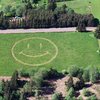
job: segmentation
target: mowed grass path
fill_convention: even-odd
[[[74,1],[60,2],[59,1],[58,6],[60,6],[64,4],[65,4],[76,11],[78,13],[86,14],[87,13],[91,13],[92,11],[92,13],[95,17],[100,19],[100,0],[72,0]],[[92,3],[89,3],[90,2]]]
[[[66,69],[71,66],[74,65],[76,65],[82,67],[93,66],[100,67],[100,55],[96,52],[98,48],[98,43],[96,39],[94,38],[92,33],[78,33],[72,32],[74,33],[45,33],[21,34],[5,34],[7,35],[1,34],[0,37],[0,75],[10,75],[12,74],[14,70],[23,68],[30,69],[37,69],[43,67],[49,68],[50,67],[57,68],[59,70]],[[16,41],[26,38],[30,38],[31,37],[40,37],[47,38],[54,42],[57,46],[59,50],[59,52],[56,58],[51,63],[38,67],[24,66],[26,65],[21,64],[14,60],[13,56],[12,58],[11,49],[12,47]],[[49,44],[48,47],[49,49]]]

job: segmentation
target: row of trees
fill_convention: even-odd
[[[59,17],[55,15],[54,15],[52,11],[44,11],[44,10],[40,12],[42,13],[40,13],[36,11],[27,12],[31,14],[31,12],[33,12],[32,15],[29,16],[24,19],[22,17],[21,19],[8,21],[7,19],[3,18],[2,17],[1,24],[0,23],[1,27],[6,28],[44,28],[59,27],[76,27],[78,25],[91,26],[95,26],[98,24],[94,22],[96,21],[95,20],[93,16],[92,15],[85,16],[74,14],[75,15],[71,14],[72,15],[63,14],[59,15]],[[85,19],[84,21],[84,17],[85,17],[87,16],[87,18],[92,17],[92,20],[88,19],[89,20]],[[82,22],[79,21],[82,20]]]
[[[76,66],[71,66],[73,67],[70,67],[68,72],[69,72],[70,75],[74,77],[79,77],[77,78],[82,79],[86,82],[92,81],[90,82],[95,83],[99,80],[100,80],[100,73],[98,68],[94,67],[90,68],[92,67],[88,67],[83,70],[83,69]]]

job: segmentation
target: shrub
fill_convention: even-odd
[[[19,72],[21,77],[30,77],[30,75],[29,71],[25,69],[21,69]]]
[[[80,79],[78,78],[74,78],[73,81],[74,79],[73,83],[74,85],[74,89],[77,90],[82,89],[84,86],[84,81],[81,77]]]
[[[17,84],[15,80],[17,78],[14,78],[15,74],[14,72],[12,79],[10,80],[12,81],[6,81],[4,87],[4,96],[3,94],[4,100],[19,100],[20,94],[19,90],[16,89],[18,89]],[[15,82],[14,83],[14,81],[15,81]]]
[[[52,96],[52,100],[61,100],[61,94],[59,93],[54,93]]]
[[[0,96],[0,100],[3,100],[3,98],[4,97]]]
[[[39,97],[39,95],[40,95],[42,91],[40,90],[35,90],[35,97]],[[39,98],[37,99],[39,100]]]
[[[85,69],[82,76],[84,81],[87,82],[91,81],[90,80],[89,71],[89,69]]]
[[[82,79],[83,71],[82,67],[81,69],[80,67],[78,73],[77,78]]]
[[[100,39],[100,25],[98,25],[97,29],[95,31],[94,36],[98,39]]]
[[[76,100],[74,96],[75,96],[75,91],[73,87],[71,88],[70,88],[68,92],[66,98],[65,96],[65,100]]]
[[[0,81],[0,96],[3,96],[4,88],[4,81]],[[2,100],[1,98],[0,100]]]
[[[31,69],[30,72],[30,76],[35,76],[33,75],[37,72],[36,71],[35,69]]]
[[[40,74],[42,78],[43,76],[43,79],[48,79],[49,77],[49,73],[47,69],[43,68],[39,70],[38,73],[39,74]]]
[[[4,100],[3,99],[0,95],[0,100]]]
[[[20,92],[18,91],[12,91],[12,94],[10,94],[11,96],[11,100],[19,100],[20,96]]]
[[[34,85],[38,88],[40,88],[45,85],[45,83],[44,85],[46,78],[48,80],[49,79],[56,78],[60,76],[61,75],[63,74],[58,73],[57,70],[51,68],[48,70],[44,68],[41,69],[37,72],[36,72],[32,78],[33,84],[36,84]]]
[[[79,96],[78,100],[83,100],[82,96]]]
[[[73,77],[69,76],[69,80],[68,78],[67,82],[65,82],[65,84],[67,88],[68,91],[72,86],[73,88]]]
[[[76,100],[76,98],[74,97],[67,96],[66,95],[65,100]]]
[[[73,87],[71,87],[68,92],[67,96],[74,97],[75,95],[75,91]]]
[[[97,95],[93,95],[91,96],[86,100],[98,100],[96,96]]]
[[[62,74],[58,72],[58,71],[52,68],[51,68],[48,70],[44,68],[40,69],[37,73],[38,74],[42,77],[44,78],[42,79],[48,79],[57,78],[61,76]]]
[[[24,90],[26,94],[30,96],[31,95],[33,94],[33,88],[30,83],[31,82],[27,82],[23,87]]]
[[[52,10],[53,12],[55,10],[57,6],[55,2],[52,2],[48,3],[48,7],[47,5],[48,10]]]
[[[83,89],[83,95],[88,97],[92,95],[94,94],[92,93],[88,90],[87,89]]]
[[[33,77],[32,76],[32,80],[34,84],[36,87],[37,88],[41,88],[43,86],[44,82],[43,75],[42,77],[41,73],[37,73],[39,72],[35,73]]]
[[[18,87],[18,71],[15,71],[12,76],[10,83],[10,88],[13,89],[17,89]]]
[[[98,68],[94,67],[90,69],[90,80],[92,83],[96,83],[100,78],[99,74],[100,75]]]
[[[68,74],[67,70],[62,70],[62,74],[66,75],[67,74]]]
[[[43,82],[44,82],[42,77],[40,76],[35,76],[35,79],[34,80],[37,87],[37,88],[41,88],[43,86]]]
[[[26,96],[24,91],[23,90],[20,94],[20,99],[18,100],[26,100]]]
[[[44,84],[44,82],[47,78],[48,79],[54,78],[58,76],[58,72],[56,70],[52,69],[46,70],[48,69],[43,68],[41,69],[37,72],[36,72],[32,78],[33,83],[33,85],[34,83],[37,88],[41,88]]]
[[[86,26],[84,22],[79,21],[77,28],[78,32],[86,32]]]
[[[82,74],[83,73],[81,69],[79,67],[75,66],[71,66],[71,68],[70,66],[68,71],[71,76],[76,77],[80,74]]]
[[[57,69],[50,68],[48,71],[48,79],[50,79],[54,78],[54,79],[62,76],[63,75],[56,70]]]

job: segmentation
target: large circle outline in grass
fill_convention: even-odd
[[[13,58],[18,62],[24,65],[33,66],[41,66],[47,64],[51,62],[55,59],[58,54],[58,48],[56,44],[50,40],[46,38],[38,37],[30,37],[32,38],[28,38],[22,39],[16,42],[15,43],[12,48],[11,51]],[[49,60],[43,63],[39,64],[31,64],[24,62],[17,58],[15,54],[14,53],[14,49],[16,46],[17,45],[21,42],[23,41],[32,40],[33,39],[37,39],[44,40],[48,42],[54,46],[55,50],[56,51],[54,56]]]

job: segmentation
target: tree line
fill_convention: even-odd
[[[18,28],[55,28],[53,27],[57,28],[62,27],[60,28],[65,27],[76,27],[80,24],[79,23],[85,24],[85,26],[93,27],[98,25],[99,24],[99,20],[96,18],[91,14],[78,14],[74,12],[74,10],[66,6],[65,4],[61,7],[57,7],[57,6],[56,2],[49,2],[47,6],[43,5],[38,7],[33,7],[31,2],[26,2],[28,3],[25,3],[24,7],[20,8],[20,6],[17,10],[17,15],[16,14],[16,12],[12,14],[10,15],[12,16],[6,16],[4,12],[0,12],[0,29],[4,29],[9,28],[13,29]],[[18,18],[13,17],[16,16],[18,16]]]

